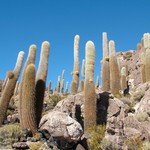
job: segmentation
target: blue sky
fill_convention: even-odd
[[[149,8],[150,4],[150,0],[1,0],[0,3],[0,79],[4,79],[6,74],[7,70],[13,70],[19,51],[22,50],[25,52],[25,60],[28,53],[28,49],[31,44],[37,44],[37,51],[36,64],[38,64],[40,52],[41,43],[46,40],[50,42],[51,45],[47,81],[52,80],[52,85],[56,87],[58,75],[61,75],[62,70],[65,69],[65,82],[67,81],[71,82],[72,78],[70,74],[73,69],[73,45],[74,37],[76,34],[80,35],[80,66],[85,55],[85,45],[88,40],[92,40],[95,44],[96,56],[95,73],[95,77],[100,74],[100,61],[102,58],[102,32],[107,32],[109,40],[114,40],[116,43],[116,51],[126,51],[130,49],[136,49],[136,45],[141,39],[144,32],[150,32],[150,12]]]

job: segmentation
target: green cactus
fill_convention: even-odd
[[[126,81],[127,76],[126,71],[127,73],[126,68],[127,67],[122,67],[121,70],[121,90],[123,90],[124,91],[127,87],[127,79]]]
[[[24,102],[24,106],[22,111],[22,117],[24,121],[25,125],[24,123],[25,128],[26,128],[30,129],[33,135],[35,135],[37,131],[37,126],[38,128],[37,123],[36,112],[35,108],[36,110],[35,103],[36,105],[35,90],[35,74],[36,76],[35,65],[33,64],[29,64],[26,68],[24,72],[24,81],[23,86],[24,92],[22,94],[22,101]]]
[[[80,38],[79,35],[76,35],[74,39],[74,67],[73,74],[72,72],[73,77],[71,85],[71,94],[76,94],[78,90],[79,78],[79,42]]]
[[[48,69],[48,63],[49,53],[50,45],[48,41],[44,41],[42,44],[41,49],[40,59],[37,72],[36,77],[35,87],[36,91],[36,109],[37,123],[39,126],[39,124],[41,117],[43,108],[44,92],[45,94],[46,81]]]
[[[117,57],[115,51],[115,45],[114,41],[111,40],[109,43],[109,58],[110,74],[110,85],[111,93],[114,95],[118,95],[120,90],[121,90],[120,80],[120,76],[119,67],[117,61]]]
[[[93,126],[96,125],[96,96],[94,82],[94,72],[95,56],[95,47],[93,42],[92,41],[88,41],[86,44],[86,49],[85,60],[86,58],[85,65],[85,85],[84,90],[85,94],[84,107],[84,129],[85,133],[88,133],[88,129]]]
[[[15,68],[14,68],[13,72],[10,72],[10,70],[7,74],[8,81],[7,81],[4,89],[3,90],[0,100],[0,126],[2,125],[6,116],[6,112],[11,98],[13,95],[16,84],[17,81],[21,70],[24,57],[24,52],[22,51],[20,52],[19,52]]]
[[[23,125],[27,123],[24,123],[24,119],[22,117],[22,113],[23,109],[22,109],[24,106],[24,101],[22,101],[23,97],[22,99],[22,95],[25,90],[23,89],[24,85],[23,87],[24,82],[24,78],[25,72],[24,74],[25,70],[29,64],[34,64],[35,63],[36,51],[36,45],[32,44],[29,48],[29,52],[28,55],[26,62],[24,66],[24,71],[23,69],[22,77],[20,85],[19,94],[19,100],[20,98],[19,103],[19,111],[20,121],[22,128],[25,128],[25,125]]]
[[[102,81],[102,90],[105,91],[109,91],[110,89],[110,72],[109,63],[108,50],[108,46],[107,33],[105,32],[103,32],[103,52],[102,67],[102,71],[101,69],[102,73],[101,71]]]

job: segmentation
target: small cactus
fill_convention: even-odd
[[[57,82],[57,92],[60,93],[61,87],[61,79],[59,74]]]
[[[83,78],[85,78],[85,59],[83,59],[82,62],[82,73],[81,73]]]
[[[84,90],[85,94],[84,107],[84,127],[85,133],[88,133],[88,129],[96,124],[96,96],[94,82],[94,72],[95,56],[95,47],[93,42],[92,41],[88,41],[86,44],[86,54],[85,60],[86,58],[85,69],[85,85]]]
[[[123,90],[124,91],[127,87],[126,72],[128,71],[126,71],[126,67],[122,67],[121,70],[121,90]]]
[[[52,81],[49,81],[48,90],[49,95],[51,93]]]

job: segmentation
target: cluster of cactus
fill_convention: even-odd
[[[102,80],[102,90],[105,91],[111,91],[112,94],[115,95],[119,94],[120,89],[121,91],[120,78],[120,72],[119,65],[117,59],[117,57],[115,51],[115,42],[112,40],[109,41],[109,55],[108,52],[108,45],[107,34],[105,31],[103,34],[103,51],[102,68],[101,72]]]
[[[142,44],[143,46],[141,56],[141,63],[142,61],[141,68],[141,74],[142,82],[144,83],[148,81],[150,81],[150,33],[145,33],[143,36],[143,44]]]
[[[18,58],[16,64],[16,65],[13,71],[8,71],[7,74],[6,81],[3,87],[2,96],[1,94],[0,103],[0,126],[2,125],[5,119],[7,110],[10,100],[14,93],[14,89],[15,89],[18,78],[22,67],[24,57],[24,53],[22,50],[20,53],[19,51]]]
[[[45,89],[46,85],[46,80],[48,68],[48,62],[50,45],[49,42],[46,41],[42,43],[40,59],[38,69],[36,74],[35,63],[36,51],[36,47],[35,45],[31,45],[29,49],[29,52],[28,57],[25,64],[20,87],[20,106],[19,110],[20,114],[20,120],[22,128],[29,128],[34,135],[37,131],[38,126],[41,118],[43,106],[43,102]]]
[[[71,84],[71,89],[70,93],[72,94],[76,94],[78,91],[79,77],[79,42],[80,38],[79,35],[76,35],[74,38],[74,68],[72,74],[73,78]]]
[[[101,73],[102,79],[102,90],[105,91],[109,91],[110,89],[110,72],[109,61],[108,50],[108,46],[107,33],[105,32],[104,31],[102,35],[103,39],[102,37],[103,41],[102,40],[103,48],[103,52],[102,67]]]

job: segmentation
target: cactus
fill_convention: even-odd
[[[96,79],[96,83],[95,87],[98,88],[99,88],[99,76],[98,75]]]
[[[146,61],[145,58],[146,60],[145,52],[142,52],[141,55],[141,61],[142,63],[140,67],[141,69],[141,77],[142,83],[145,83],[146,81],[145,68]]]
[[[126,75],[127,70],[126,72],[126,67],[122,67],[121,70],[121,90],[123,90],[124,91],[127,87],[127,82],[126,77],[127,73]]]
[[[37,130],[41,117],[43,106],[43,102],[46,84],[45,85],[47,75],[48,67],[49,48],[50,48],[49,42],[46,41],[42,43],[40,59],[38,68],[36,76],[35,75],[35,69],[34,65],[36,53],[36,47],[35,45],[31,45],[29,51],[28,57],[25,65],[20,88],[20,119],[22,128],[29,128],[32,132],[34,135]],[[29,105],[28,107],[27,104],[26,99],[28,96],[30,102],[32,103],[28,103]],[[27,81],[32,79],[32,81],[34,76],[34,81],[33,81],[30,83]],[[31,107],[34,107],[32,113],[30,112]],[[26,119],[24,119],[28,111],[29,113]],[[34,114],[36,114],[36,118],[35,119]],[[33,101],[33,97],[34,95],[34,99]],[[29,87],[27,86],[30,85]],[[31,87],[31,91],[30,89]],[[28,122],[27,120],[28,118]]]
[[[61,82],[61,92],[63,95],[64,91],[64,79],[62,79]]]
[[[57,92],[60,93],[61,86],[61,82],[60,75],[58,76],[57,85]]]
[[[65,94],[69,94],[68,93],[69,82],[66,82],[66,87]]]
[[[22,109],[24,106],[24,101],[22,101],[23,97],[22,99],[22,95],[24,91],[23,87],[24,81],[24,74],[25,70],[29,64],[34,64],[35,63],[36,51],[36,45],[32,44],[29,48],[29,51],[28,56],[26,62],[24,66],[24,69],[22,75],[21,83],[20,84],[19,97],[20,101],[19,99],[19,110],[20,122],[22,127],[25,128],[24,124],[23,120],[24,121],[22,117],[22,113],[23,109]]]
[[[79,35],[76,35],[74,39],[74,67],[73,74],[72,72],[73,77],[71,85],[71,94],[76,94],[78,90],[79,78],[79,42],[80,38]]]
[[[117,57],[115,53],[115,45],[114,41],[111,40],[109,43],[109,58],[110,74],[110,85],[111,93],[114,95],[118,95],[121,88],[120,83],[120,76],[119,69],[117,61]]]
[[[37,72],[36,77],[35,87],[36,91],[36,112],[37,120],[37,124],[39,124],[41,118],[43,107],[43,103],[45,90],[46,84],[46,80],[48,69],[48,63],[49,53],[50,45],[48,41],[44,41],[42,44],[41,50],[40,59]]]
[[[145,71],[146,81],[150,81],[150,34],[149,33],[145,33],[143,38],[144,40],[145,55]]]
[[[82,73],[81,73],[83,78],[85,78],[85,59],[83,59],[82,62]]]
[[[107,33],[105,32],[103,32],[103,52],[102,67],[102,71],[101,69],[102,73],[101,71],[102,81],[102,90],[105,91],[109,91],[110,89],[110,70],[109,65],[108,52],[108,48],[107,44],[108,46],[107,37]]]
[[[84,90],[85,94],[84,107],[84,129],[85,133],[88,133],[88,129],[93,126],[96,125],[96,96],[94,82],[94,72],[95,56],[95,47],[93,42],[92,41],[88,41],[86,44],[86,54],[85,72],[85,86]]]
[[[14,68],[13,72],[9,72],[7,75],[8,81],[7,81],[4,89],[3,90],[2,95],[0,101],[0,125],[2,125],[6,116],[6,112],[11,98],[13,95],[16,84],[17,81],[21,70],[24,57],[24,52],[22,51],[20,52],[19,52],[15,68]]]
[[[60,91],[63,95],[64,91],[64,76],[65,70],[63,70],[62,73],[61,82]]]
[[[17,81],[14,92],[14,96],[18,94],[19,84],[19,82]]]
[[[80,80],[80,91],[84,91],[84,80]]]
[[[51,93],[52,81],[49,81],[48,90],[49,95]]]
[[[38,128],[37,123],[36,112],[35,108],[36,110],[35,103],[36,105],[35,90],[35,65],[33,64],[29,64],[26,68],[24,72],[24,81],[23,86],[24,92],[22,94],[22,100],[24,103],[24,107],[21,109],[23,109],[22,116],[25,123],[25,128],[29,128],[34,136],[37,131],[37,126]]]

